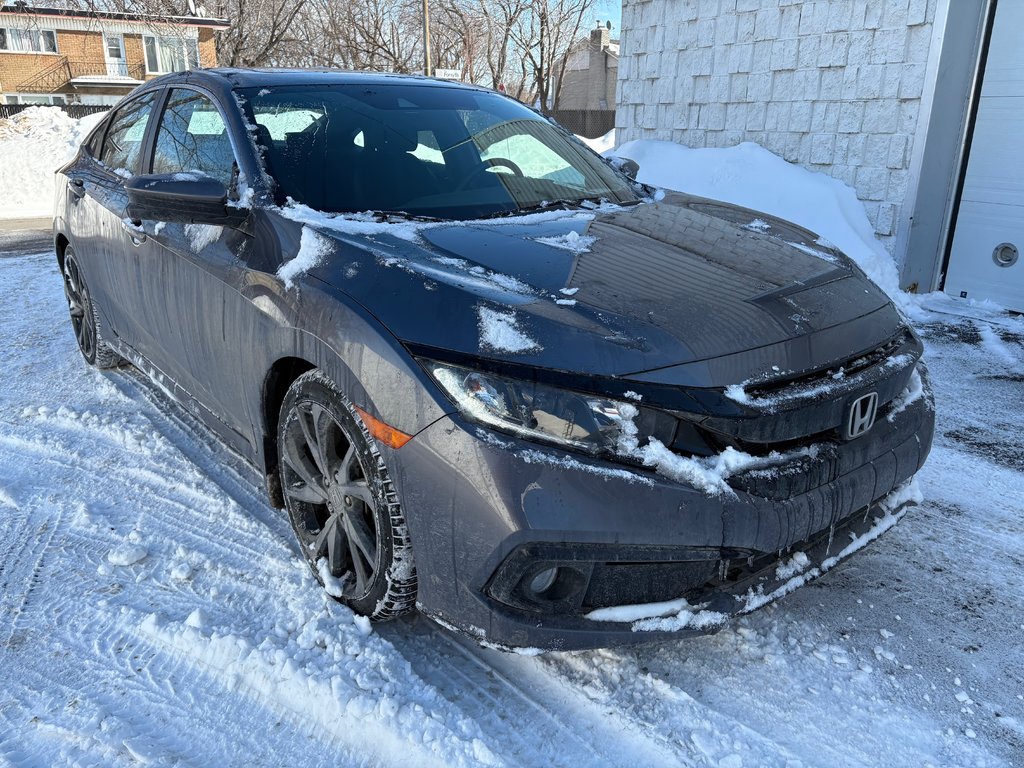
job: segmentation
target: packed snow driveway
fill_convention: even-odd
[[[131,368],[104,374],[85,368],[70,331],[54,259],[48,254],[19,254],[9,241],[0,273],[0,764],[23,765],[573,765],[1014,765],[1024,756],[1024,684],[1020,646],[1024,597],[1024,323],[1003,318],[972,319],[931,312],[924,325],[940,418],[935,450],[920,479],[927,501],[880,541],[823,579],[715,635],[624,650],[521,656],[485,650],[418,617],[371,628],[319,591],[295,550],[285,516],[266,505],[257,474]]]

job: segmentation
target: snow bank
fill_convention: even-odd
[[[581,136],[577,136],[581,141],[595,151],[602,154],[607,152],[615,147],[615,139],[616,133],[614,128],[602,136],[594,139],[589,139]]]
[[[0,120],[0,189],[4,190],[0,203],[0,218],[47,216],[52,214],[54,190],[53,173],[73,157],[81,141],[106,113],[99,113],[79,119],[70,118],[63,110],[53,107],[31,107],[9,118]]]
[[[725,149],[694,149],[667,141],[640,140],[628,142],[606,153],[635,160],[641,168],[637,179],[644,183],[739,205],[790,221],[814,232],[852,258],[879,286],[905,308],[910,296],[900,291],[898,272],[890,254],[876,238],[863,206],[852,188],[833,178],[792,164],[754,143],[744,143]],[[748,226],[755,229],[757,219]]]

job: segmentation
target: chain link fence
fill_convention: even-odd
[[[111,106],[97,105],[67,104],[63,105],[45,105],[23,104],[14,105],[10,104],[0,104],[0,119],[11,117],[31,107],[38,106],[49,108],[61,109],[73,118],[78,119],[88,115],[109,110]]]
[[[615,126],[615,110],[553,110],[548,115],[572,133],[590,139],[601,137]]]

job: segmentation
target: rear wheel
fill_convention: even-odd
[[[328,377],[315,369],[299,377],[290,387],[283,401],[278,433],[278,457],[285,505],[304,557],[327,592],[356,611],[375,620],[388,620],[408,611],[415,605],[417,580],[407,526],[385,464],[357,413]]]
[[[73,247],[69,246],[65,249],[63,278],[65,295],[67,300],[72,327],[80,350],[87,363],[101,369],[113,368],[120,364],[121,359],[105,339],[97,310],[84,279]]]

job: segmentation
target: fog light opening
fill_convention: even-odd
[[[549,603],[559,603],[578,598],[586,586],[588,576],[573,567],[562,565],[542,566],[524,581],[527,596],[534,602]]]
[[[534,575],[530,583],[529,588],[534,595],[541,596],[552,587],[558,575],[558,568],[548,568],[540,571]]]

